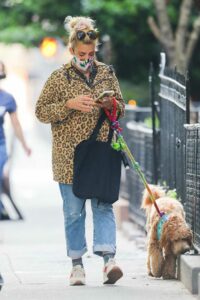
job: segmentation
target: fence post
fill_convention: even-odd
[[[189,124],[190,124],[190,82],[189,77],[189,73],[187,70],[186,76],[186,80],[185,84],[186,88],[186,123]]]
[[[157,144],[156,125],[156,106],[157,104],[155,102],[155,76],[154,69],[152,61],[150,64],[149,77],[149,94],[151,103],[152,111],[152,122],[153,140],[153,179],[155,184],[157,184],[158,180],[157,169]]]

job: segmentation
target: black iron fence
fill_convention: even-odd
[[[151,107],[142,108],[134,107],[127,105],[126,108],[126,117],[121,120],[120,123],[123,129],[123,135],[126,141],[132,152],[137,159],[137,160],[141,162],[140,158],[143,154],[146,149],[144,143],[146,142],[142,140],[140,133],[143,129],[142,123],[139,127],[139,122],[143,122],[147,117],[151,117]],[[145,221],[145,217],[143,213],[140,209],[141,192],[143,187],[139,178],[135,171],[131,170],[126,170],[122,169],[121,186],[120,193],[121,197],[129,200],[131,204],[130,206],[131,214],[130,214],[132,218],[137,219],[137,223],[144,225]],[[150,141],[152,142],[152,135],[151,133]],[[142,167],[145,172],[145,166],[143,165]]]
[[[177,194],[185,209],[187,222],[189,223],[194,234],[194,241],[196,246],[200,249],[200,124],[190,125],[190,115],[188,91],[188,79],[174,71],[165,68],[164,72],[161,76],[160,94],[160,151],[161,155],[160,160],[160,171],[161,185],[164,181],[168,187],[176,189]]]
[[[186,82],[185,77],[174,70],[171,70],[166,67],[160,75],[160,90],[159,94],[160,98],[160,184],[168,186],[171,189],[176,189],[178,197],[179,197],[183,203],[185,200],[185,151],[186,139],[184,125],[187,120],[187,105]]]
[[[134,122],[135,121],[131,121],[127,123],[127,129],[126,127],[128,137],[127,142],[137,162],[139,162],[141,169],[145,176],[148,182],[153,182],[153,146],[152,129],[146,128],[138,123]],[[138,175],[135,170],[131,169],[127,173],[128,195],[130,195],[129,199],[130,205],[130,215],[132,219],[142,226],[144,226],[145,222],[145,217],[144,212],[140,209],[141,203],[141,196],[144,189],[143,183]]]
[[[200,248],[200,124],[196,124],[194,125],[185,125],[186,131],[186,198],[185,202],[186,220],[190,225],[193,231],[194,235],[194,241],[196,245]]]
[[[155,94],[155,76],[151,65],[150,77],[149,75],[151,101],[152,107],[152,128],[147,128],[143,122],[144,116],[141,123],[139,118],[136,119],[134,114],[129,111],[127,119],[122,120],[122,125],[124,129],[124,136],[136,160],[144,173],[146,178],[149,183],[158,183],[165,186],[170,189],[175,189],[178,197],[184,206],[186,214],[186,219],[194,233],[194,240],[196,247],[200,249],[200,124],[190,125],[190,117],[188,90],[188,80],[174,70],[162,67],[159,75],[160,79],[159,92]],[[121,196],[129,199],[130,205],[130,217],[140,225],[145,225],[145,217],[143,212],[140,208],[143,188],[143,184],[135,170],[130,170],[123,174],[121,189]],[[159,121],[159,129],[156,128],[156,117]]]

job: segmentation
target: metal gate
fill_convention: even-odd
[[[186,138],[184,124],[189,121],[189,117],[186,88],[186,80],[184,76],[176,72],[177,71],[166,68],[162,68],[159,76],[161,81],[159,94],[160,98],[160,181],[161,185],[167,185],[171,189],[176,189],[178,197],[179,197],[184,204],[185,198],[185,156]]]
[[[190,225],[193,231],[195,244],[200,248],[200,124],[193,125],[185,125],[186,131],[186,199],[185,203],[186,219]]]

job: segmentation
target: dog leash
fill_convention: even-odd
[[[160,211],[156,202],[156,200],[142,171],[141,170],[139,163],[137,162],[136,161],[128,146],[123,137],[121,133],[122,129],[119,125],[119,123],[117,119],[117,102],[115,97],[113,97],[113,106],[112,111],[108,111],[110,110],[104,108],[104,110],[108,118],[111,123],[111,127],[114,131],[116,135],[117,139],[115,142],[113,142],[111,146],[117,151],[121,151],[121,152],[126,154],[130,160],[134,169],[135,169],[142,181],[149,194],[149,196],[151,200],[154,205],[157,212],[161,219],[165,214],[165,213]]]

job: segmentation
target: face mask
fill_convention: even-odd
[[[80,60],[77,56],[74,56],[73,59],[74,64],[78,67],[78,69],[82,70],[83,71],[87,71],[89,67],[93,64],[94,58],[95,57],[92,57],[88,59],[84,60]]]

